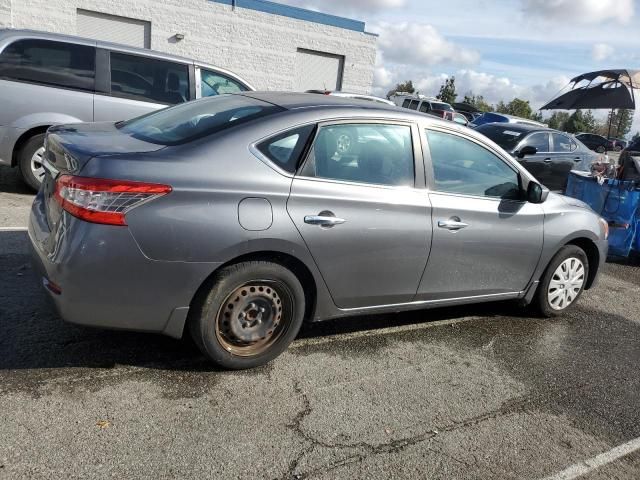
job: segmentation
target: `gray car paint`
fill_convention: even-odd
[[[14,149],[21,139],[29,137],[52,125],[82,122],[126,120],[167,106],[162,104],[115,97],[109,95],[0,79],[0,164],[14,166]],[[56,34],[27,30],[0,29],[0,52],[10,44],[21,39],[42,39],[96,47],[96,48],[170,61],[196,67],[195,85],[199,86],[199,67],[223,74],[245,85],[250,90],[254,89],[248,82],[229,71],[190,59],[149,50],[73,36]],[[196,98],[200,98],[200,89],[196,88]]]
[[[416,187],[408,190],[299,178],[278,168],[254,150],[255,143],[292,127],[318,122],[375,121],[411,123],[415,133],[431,128],[445,130],[483,144],[519,172],[524,189],[534,178],[507,153],[479,133],[458,125],[408,111],[366,102],[301,94],[249,93],[245,95],[283,106],[287,111],[186,144],[137,153],[123,153],[119,146],[132,141],[123,133],[112,131],[112,150],[105,149],[106,141],[98,140],[100,147],[91,152],[92,135],[108,137],[103,126],[77,125],[69,138],[62,128],[49,134],[50,143],[65,145],[84,161],[56,165],[55,169],[92,177],[116,178],[171,184],[173,193],[139,207],[127,214],[128,227],[96,225],[81,221],[61,210],[46,194],[51,182],[37,195],[31,214],[29,232],[36,261],[45,278],[63,287],[63,294],[52,295],[65,320],[95,326],[153,331],[180,337],[192,299],[206,278],[224,264],[246,258],[294,258],[312,280],[304,286],[314,299],[309,318],[319,320],[366,312],[383,312],[511,298],[529,300],[548,262],[562,246],[571,241],[590,242],[593,263],[589,287],[608,250],[597,215],[580,204],[570,204],[552,193],[543,205],[446,196],[432,191],[427,139],[421,134],[415,134]],[[302,218],[328,209],[347,218],[347,222],[328,229],[303,223]],[[468,219],[469,227],[456,233],[437,229],[437,220],[454,214]],[[239,214],[253,222],[264,214],[265,201],[271,205],[272,223],[267,229],[246,229],[239,220]],[[68,139],[85,136],[88,141],[79,147]],[[262,199],[252,213],[248,198]]]

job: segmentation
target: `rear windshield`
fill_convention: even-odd
[[[124,122],[117,123],[116,127],[138,139],[149,142],[164,145],[175,145],[184,143],[237,126],[244,123],[283,111],[281,107],[252,98],[241,95],[220,95],[186,103],[158,111]]]
[[[509,125],[501,126],[503,125],[488,124],[477,127],[476,130],[484,135],[496,143],[504,149],[508,151],[512,151],[527,132],[519,131],[509,127]]]

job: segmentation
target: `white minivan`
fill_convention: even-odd
[[[44,172],[41,161],[45,132],[53,124],[126,120],[157,109],[194,99],[226,93],[254,90],[250,84],[231,72],[193,60],[152,51],[88,39],[26,30],[0,29],[0,139],[0,164],[18,167],[25,182],[34,189],[39,188]]]

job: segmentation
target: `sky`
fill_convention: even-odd
[[[379,34],[373,93],[382,96],[398,82],[411,79],[421,94],[436,95],[445,77],[455,75],[458,94],[462,96],[468,92],[483,95],[489,103],[507,102],[516,97],[529,100],[534,108],[538,108],[552,98],[575,76],[585,72],[607,68],[625,68],[640,69],[640,0],[326,0],[277,0],[283,3],[366,21],[366,31]],[[640,130],[640,109],[635,114],[632,132]],[[606,112],[596,112],[603,119]]]

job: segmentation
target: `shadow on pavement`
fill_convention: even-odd
[[[19,172],[17,168],[15,168],[4,166],[0,166],[0,192],[9,193],[30,195],[34,195],[34,192],[26,186],[24,182],[21,180]]]

